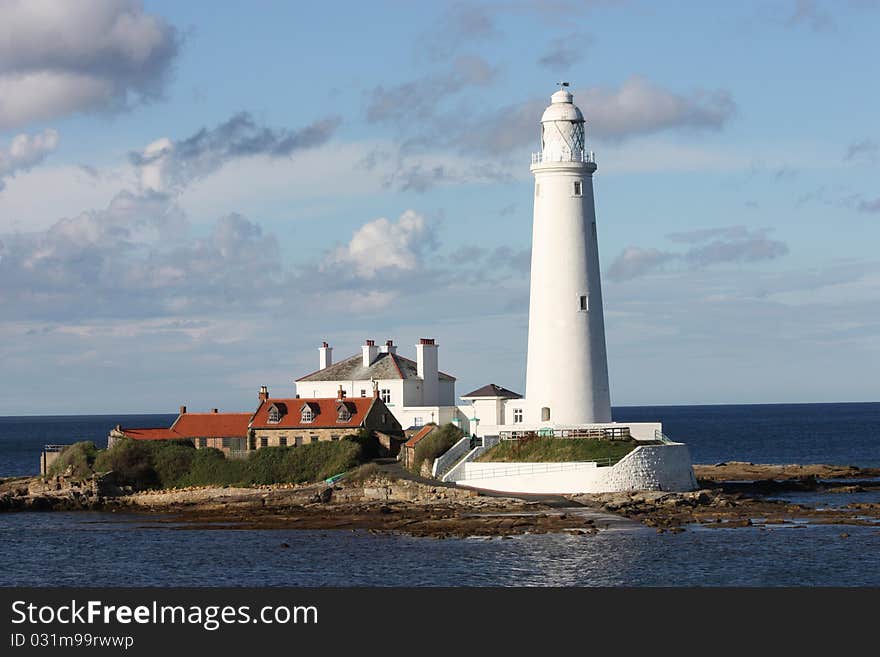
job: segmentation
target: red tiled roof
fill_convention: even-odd
[[[311,429],[324,428],[356,428],[362,425],[373,403],[382,403],[372,397],[345,398],[341,401],[335,398],[316,398],[270,399],[262,402],[253,415],[252,428],[264,429],[281,428]],[[309,405],[314,414],[314,421],[305,423],[301,421],[301,411],[304,405]],[[338,404],[345,404],[351,416],[348,421],[338,421]],[[275,423],[269,422],[269,409],[274,406],[281,412],[280,422]]]
[[[406,447],[415,447],[417,443],[430,434],[433,430],[437,428],[435,425],[426,425],[407,441],[405,444]]]
[[[172,426],[171,430],[184,437],[246,437],[251,414],[247,413],[184,413],[179,416]]]
[[[121,430],[127,437],[138,440],[152,440],[175,439],[182,438],[167,428],[122,428]]]
[[[182,413],[175,421],[170,428],[124,428],[120,430],[127,436],[133,439],[144,440],[160,440],[183,439],[202,437],[239,437],[243,438],[247,436],[250,413]]]

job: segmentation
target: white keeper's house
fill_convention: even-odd
[[[404,428],[419,427],[432,422],[439,424],[452,422],[467,430],[467,423],[464,413],[456,406],[455,377],[440,371],[438,365],[438,345],[433,338],[422,338],[416,346],[416,361],[398,354],[392,340],[388,340],[382,345],[376,345],[375,340],[367,339],[361,348],[361,352],[337,362],[333,360],[333,349],[326,341],[319,349],[319,369],[294,381],[298,397],[320,398],[334,397],[341,388],[349,398],[371,396],[374,382],[378,385],[380,398]]]

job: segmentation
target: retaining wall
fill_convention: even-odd
[[[458,485],[503,492],[558,494],[592,493],[647,490],[684,491],[695,490],[697,486],[687,446],[681,443],[637,447],[612,467],[599,467],[593,462],[543,463],[505,463],[497,462],[465,463],[455,480]]]

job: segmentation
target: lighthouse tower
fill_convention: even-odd
[[[611,422],[611,411],[592,175],[597,168],[592,153],[585,151],[584,118],[564,83],[541,118],[541,152],[533,154],[531,167],[535,180],[525,411],[530,424],[563,426]]]

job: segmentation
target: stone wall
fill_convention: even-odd
[[[256,448],[258,449],[265,446],[270,447],[282,446],[282,439],[286,440],[286,446],[299,446],[313,442],[339,440],[348,435],[357,434],[359,428],[344,428],[322,429],[293,429],[289,428],[269,429],[259,429],[255,430]],[[263,438],[267,444],[263,444]]]
[[[698,488],[687,446],[680,443],[654,446],[642,446],[631,452],[613,467],[609,469],[604,485],[607,491],[655,490],[668,491],[689,491]]]

